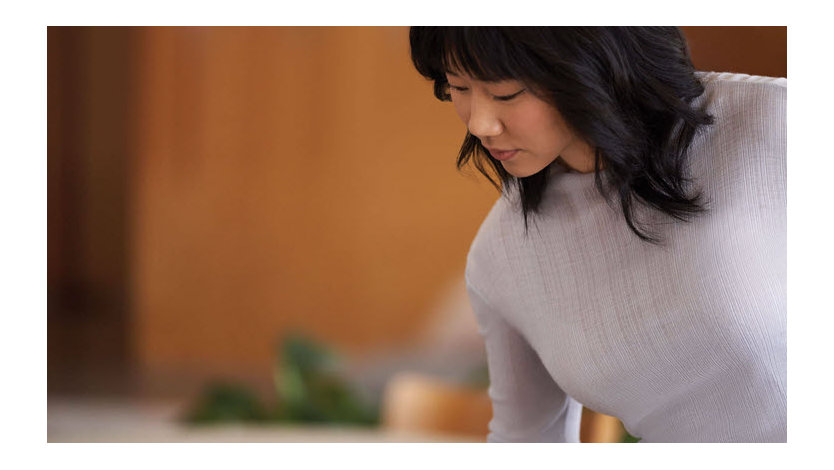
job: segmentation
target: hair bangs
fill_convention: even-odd
[[[464,73],[478,80],[489,82],[518,78],[512,52],[507,50],[507,42],[499,30],[476,27],[447,28],[442,43],[441,65],[445,72],[454,73]]]

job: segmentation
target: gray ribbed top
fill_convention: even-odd
[[[594,175],[568,172],[554,163],[540,209],[527,235],[515,196],[501,196],[484,221],[469,251],[466,274],[468,293],[486,344],[493,414],[488,441],[577,441],[582,404],[596,411],[618,417],[630,433],[647,442],[786,442],[786,80],[735,74],[699,73],[707,90],[695,103],[704,104],[717,121],[694,139],[690,152],[691,173],[707,199],[709,211],[685,224],[642,208],[638,213],[664,240],[662,247],[643,242],[629,230],[617,205],[609,206],[594,186]]]

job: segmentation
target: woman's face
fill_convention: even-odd
[[[495,159],[499,160],[508,173],[516,177],[530,176],[544,169],[559,156],[572,168],[581,172],[593,171],[593,151],[590,146],[571,131],[557,109],[550,104],[534,95],[523,83],[515,80],[488,82],[477,80],[461,72],[448,72],[447,76],[452,101],[459,116],[471,134],[477,137]]]

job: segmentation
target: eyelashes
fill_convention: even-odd
[[[494,96],[494,99],[498,101],[509,101],[520,95],[526,91],[526,89],[522,89],[517,92],[510,94],[511,95]],[[453,90],[460,93],[463,93],[469,90],[468,88],[464,87],[460,87],[449,84],[448,86],[450,90]]]
[[[496,96],[495,99],[501,101],[508,101],[522,94],[525,90],[526,89],[523,89],[519,91],[510,95],[502,96]]]
[[[450,94],[452,90],[458,93],[463,93],[469,90],[468,89],[468,88],[463,87],[459,87],[448,84],[448,91]]]

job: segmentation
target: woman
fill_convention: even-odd
[[[468,129],[457,164],[472,162],[503,191],[479,230],[469,252],[466,271],[467,289],[486,344],[493,411],[488,440],[577,442],[582,405],[619,418],[630,433],[646,442],[786,442],[786,281],[785,80],[744,75],[695,72],[682,33],[676,28],[412,28],[410,32],[412,61],[421,74],[434,81],[435,96],[451,102]]]

